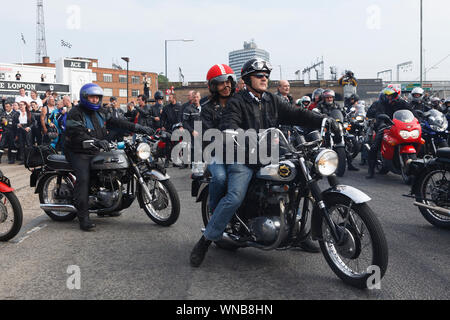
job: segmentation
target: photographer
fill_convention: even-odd
[[[344,104],[346,107],[349,103],[349,100],[352,95],[356,95],[357,93],[357,88],[358,84],[357,80],[354,76],[353,72],[349,70],[347,70],[343,76],[338,80],[339,85],[340,85],[344,87]]]

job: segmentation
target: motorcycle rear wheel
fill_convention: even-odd
[[[439,194],[439,192],[444,192],[446,195],[446,200],[450,189],[450,180],[450,172],[444,169],[435,168],[423,176],[422,181],[419,182],[419,187],[416,195],[416,201],[425,204],[432,206],[438,205],[434,201]],[[418,207],[424,218],[431,224],[439,228],[450,229],[450,218],[433,210],[422,207]],[[439,204],[440,206],[450,210],[450,207]]]
[[[61,201],[57,199],[54,199],[54,194],[56,186],[56,180],[58,177],[58,173],[53,175],[49,176],[45,182],[43,187],[39,194],[39,199],[41,204],[65,204],[72,205],[72,200],[65,201]],[[65,222],[74,220],[78,214],[75,212],[61,212],[45,210],[44,211],[52,220],[60,222]],[[61,187],[65,186],[66,190],[65,191],[71,190],[73,195],[74,187],[69,177],[63,175]],[[51,187],[54,182],[53,188]]]
[[[349,199],[340,195],[330,195],[325,200],[331,218],[337,226],[344,228],[346,236],[345,242],[340,245],[335,244],[326,221],[322,221],[321,229],[322,238],[319,242],[322,252],[328,264],[336,275],[347,284],[358,288],[365,289],[377,283],[369,283],[374,279],[380,281],[387,269],[388,261],[388,248],[386,239],[380,223],[374,213],[366,203],[351,205],[351,210],[348,210],[350,203]],[[377,274],[378,278],[373,278],[372,273],[374,270]],[[350,219],[346,219],[348,211]]]
[[[4,242],[9,240],[16,236],[20,230],[22,225],[23,218],[23,214],[21,206],[19,201],[16,195],[12,192],[5,193],[0,193],[0,241]]]

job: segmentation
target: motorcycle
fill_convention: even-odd
[[[349,113],[346,116],[347,121],[343,125],[347,132],[348,132],[346,141],[346,150],[349,155],[354,159],[360,153],[365,139],[366,131],[366,114],[365,109],[363,105],[358,105],[351,108]]]
[[[4,175],[0,169],[0,241],[6,242],[11,239],[17,235],[21,228],[23,219],[23,215],[22,208],[18,199],[14,192],[14,190],[11,186],[10,180],[6,177]]]
[[[432,109],[424,113],[420,111],[416,111],[420,117],[421,121],[420,121],[422,129],[422,136],[425,141],[425,145],[421,150],[420,156],[422,157],[426,155],[436,156],[436,152],[438,148],[448,147],[448,123],[447,119],[442,112],[435,109]]]
[[[137,197],[140,206],[151,220],[162,226],[169,226],[176,222],[179,216],[180,208],[179,198],[176,190],[164,168],[155,162],[150,161],[151,147],[146,141],[148,137],[141,135],[136,135],[136,142],[128,141],[110,144],[111,151],[101,152],[91,160],[91,176],[89,196],[90,213],[105,214],[116,212],[130,207]],[[47,156],[42,166],[33,170],[30,179],[30,186],[35,188],[35,193],[39,194],[40,207],[53,221],[72,221],[76,216],[77,210],[73,204],[73,194],[76,178],[70,164],[63,155],[52,154]],[[93,140],[83,141],[83,148],[96,148],[93,144]]]
[[[377,160],[376,169],[379,174],[386,174],[390,171],[396,174],[400,174],[404,182],[409,185],[412,181],[412,176],[408,174],[408,169],[409,165],[412,161],[417,159],[417,155],[425,141],[421,138],[422,130],[420,124],[411,111],[407,110],[400,110],[394,113],[392,121],[386,114],[377,115],[377,121],[383,121],[389,125],[384,129],[384,133],[380,151]]]
[[[318,131],[310,132],[294,150],[280,130],[273,128],[259,134],[259,140],[267,144],[269,134],[275,137],[281,148],[288,150],[278,163],[261,166],[256,172],[250,183],[244,202],[235,214],[224,233],[222,240],[215,242],[218,247],[229,250],[249,247],[264,250],[284,250],[294,246],[308,237],[307,225],[311,217],[311,226],[312,238],[319,241],[321,250],[328,264],[337,276],[350,285],[360,288],[367,288],[367,280],[370,275],[368,268],[375,265],[379,267],[381,277],[385,274],[388,263],[388,247],[381,225],[367,203],[370,199],[366,194],[350,186],[341,185],[334,174],[338,166],[338,156],[335,151],[321,147],[322,139]],[[208,205],[209,179],[207,175],[192,177],[192,196],[201,204],[202,218],[206,228],[211,215]],[[322,191],[318,181],[326,177],[331,187]],[[326,127],[327,119],[323,120],[322,128]]]
[[[330,111],[329,117],[333,119],[337,122],[339,126],[340,132],[339,136],[333,136],[330,130],[324,130],[321,134],[323,141],[323,145],[324,147],[332,149],[337,153],[339,161],[338,166],[336,173],[337,177],[342,177],[345,173],[347,165],[346,142],[350,137],[348,136],[347,132],[344,128],[344,115],[340,109],[335,108]],[[313,110],[313,112],[320,112]]]
[[[450,148],[444,147],[436,151],[436,158],[431,158],[427,157],[419,160],[413,161],[410,166],[410,172],[415,178],[414,182],[411,188],[410,193],[407,197],[411,197],[415,199],[414,205],[418,207],[421,213],[426,220],[433,225],[440,228],[450,229]]]

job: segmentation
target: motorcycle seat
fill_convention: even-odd
[[[55,170],[72,170],[70,163],[69,163],[64,155],[60,155],[54,154],[56,155],[49,155],[47,159],[47,165],[51,168]]]
[[[436,153],[437,157],[439,158],[443,158],[450,159],[450,147],[446,147],[442,148],[439,148]]]

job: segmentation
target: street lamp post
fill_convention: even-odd
[[[195,40],[189,39],[173,39],[171,40],[165,40],[165,76],[168,80],[167,69],[167,43],[171,41],[172,42],[178,41],[183,42],[191,42]]]
[[[127,62],[127,106],[129,102],[129,61],[130,61],[129,57],[122,57],[122,61],[123,60]]]

